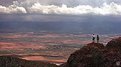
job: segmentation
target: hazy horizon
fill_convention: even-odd
[[[121,30],[121,22],[120,24],[121,20],[120,18],[121,16],[119,15],[108,15],[104,16],[100,15],[58,15],[48,14],[50,15],[42,14],[37,14],[39,15],[35,14],[1,14],[0,17],[1,17],[0,20],[0,31],[3,32],[39,32],[43,31],[54,32],[63,33],[61,32],[66,33],[85,33],[89,34],[93,33],[102,34],[119,34],[121,33],[120,28]]]

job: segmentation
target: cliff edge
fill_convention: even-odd
[[[66,63],[61,65],[60,67],[121,67],[121,37],[114,39],[108,42],[106,46],[102,45],[104,44],[98,43],[90,43],[83,47],[79,50],[78,50],[71,54]]]

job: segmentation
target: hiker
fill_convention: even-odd
[[[99,39],[100,39],[98,34],[97,37],[97,43],[99,43]]]
[[[92,42],[95,42],[95,34],[93,34],[92,37]]]

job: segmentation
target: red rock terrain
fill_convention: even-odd
[[[39,35],[27,34],[25,35],[15,35],[12,37],[11,35],[6,37],[2,36],[0,39],[1,39],[0,44],[0,57],[1,55],[4,59],[4,55],[9,55],[10,58],[12,56],[10,55],[15,55],[25,61],[25,60],[29,61],[33,61],[37,62],[37,63],[41,61],[53,63],[60,63],[58,64],[66,63],[60,66],[64,67],[116,67],[116,64],[120,64],[120,47],[119,47],[121,44],[121,38],[110,40],[112,41],[108,42],[107,46],[103,46],[105,45],[100,43],[90,43],[88,42],[91,42],[90,37],[87,38],[87,36],[75,35],[59,35],[55,34],[43,35]],[[83,47],[82,46],[83,44],[87,44]],[[36,67],[43,67],[40,65]],[[14,67],[18,67],[16,66],[11,66]],[[8,60],[7,58],[6,61]],[[22,66],[25,67],[27,66]],[[107,41],[106,39],[105,41]],[[70,54],[70,58],[69,56]],[[68,57],[68,61],[67,59]],[[12,62],[11,60],[10,62]],[[45,67],[47,67],[46,65]],[[75,51],[77,52],[74,52]]]

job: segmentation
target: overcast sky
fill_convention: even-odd
[[[119,0],[16,0],[18,1],[12,0],[0,0],[0,13],[11,14],[21,13],[25,14],[27,13],[31,14],[32,12],[32,14],[36,13],[39,14],[37,13],[42,14],[67,14],[76,15],[89,14],[104,15],[120,15],[121,13],[121,1]]]
[[[63,31],[75,32],[76,31],[83,32],[85,31],[90,33],[91,32],[106,33],[106,32],[110,33],[114,33],[118,32],[119,34],[121,27],[121,18],[120,20],[121,14],[121,0],[16,0],[18,1],[12,0],[0,0],[0,31],[2,30],[4,31],[12,29],[10,30],[13,30],[14,29],[18,31],[19,30],[27,30],[25,31],[32,30],[44,30]]]
[[[71,6],[83,4],[84,5],[93,5],[97,6],[98,5],[102,5],[104,3],[109,3],[114,2],[120,4],[121,4],[121,1],[119,0],[0,0],[0,4],[3,5],[7,4],[5,5],[9,4],[9,5],[13,3],[13,1],[24,2],[33,3],[34,2],[38,2],[42,4],[49,4],[58,5],[65,4]]]

